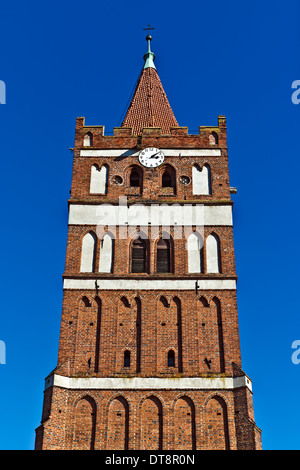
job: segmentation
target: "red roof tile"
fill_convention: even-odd
[[[157,72],[155,68],[148,67],[142,71],[140,76],[132,99],[122,124],[121,127],[132,127],[134,135],[141,135],[143,127],[160,127],[162,130],[162,134],[170,134],[170,127],[177,127],[179,126],[168,100]]]

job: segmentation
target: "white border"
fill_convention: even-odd
[[[205,389],[203,390],[214,389],[233,389],[246,386],[252,392],[252,382],[247,376],[237,377],[195,377],[173,378],[141,377],[124,378],[106,377],[78,378],[62,376],[54,374],[46,379],[45,384],[45,389],[54,386],[70,389],[99,389],[106,390],[119,389],[137,390],[135,389],[152,390],[173,389],[178,390]]]
[[[107,225],[112,227],[119,226],[157,226],[161,225],[166,226],[171,226],[175,225],[180,226],[233,226],[232,210],[232,206],[223,204],[213,205],[198,204],[194,205],[190,204],[163,204],[155,203],[148,205],[138,203],[130,205],[124,204],[117,205],[104,203],[99,205],[83,204],[72,204],[72,200],[69,209],[69,225],[98,225],[103,226]]]
[[[80,157],[117,157],[124,156],[122,157],[138,156],[139,152],[131,149],[84,149],[80,151]],[[172,156],[173,157],[181,156],[184,157],[195,157],[200,156],[207,157],[205,156],[212,157],[221,156],[221,149],[161,149],[166,157]]]
[[[97,282],[98,290],[174,290],[178,291],[187,290],[194,291],[196,279],[120,279],[114,277],[113,279],[103,279],[99,278],[95,279],[78,279],[70,278],[64,279],[63,288],[66,289],[82,289],[95,290],[96,280]],[[232,279],[205,279],[201,280],[197,280],[199,290],[236,290],[236,280]]]

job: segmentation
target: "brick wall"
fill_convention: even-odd
[[[235,291],[204,291],[196,296],[194,292],[186,291],[178,293],[171,291],[129,291],[125,292],[103,291],[96,296],[94,291],[66,290],[64,292],[58,364],[60,374],[74,374],[94,376],[121,376],[125,373],[129,376],[137,375],[137,362],[140,366],[138,374],[142,376],[171,376],[180,374],[184,376],[194,376],[224,372],[232,375],[232,362],[241,366]],[[167,368],[167,352],[170,348],[175,350],[176,368]],[[122,366],[125,349],[131,350],[131,367],[126,369]],[[179,356],[182,364],[181,370],[177,368]],[[211,360],[210,367],[204,362],[205,358]],[[88,307],[83,299],[85,296],[89,302]],[[221,368],[224,361],[225,369]],[[138,350],[140,357],[136,358]]]
[[[247,418],[247,403],[237,390],[237,396],[230,390],[214,391],[190,391],[185,393],[177,390],[170,391],[110,390],[100,391],[90,390],[86,392],[79,390],[66,390],[54,387],[53,394],[51,418],[42,424],[44,436],[43,449],[124,450],[216,450],[229,449],[250,450],[254,448],[255,435],[259,432],[253,422]],[[242,419],[236,409],[236,401],[243,412]]]
[[[227,378],[244,375],[241,363],[236,296],[235,290],[173,290],[130,289],[98,290],[64,289],[58,360],[55,372],[61,376],[82,378],[119,377],[186,377]],[[260,430],[255,426],[251,393],[248,388],[209,390],[77,390],[51,386],[45,390],[42,424],[36,431],[36,449],[147,449],[151,450],[172,449],[253,449],[261,447]],[[142,135],[134,136],[130,128],[115,128],[113,136],[105,136],[103,126],[85,126],[84,118],[78,118],[76,125],[72,183],[70,204],[119,204],[119,196],[126,196],[128,203],[184,204],[231,205],[225,118],[219,115],[218,127],[199,127],[199,135],[189,135],[186,127],[171,128],[170,135],[162,135],[160,129],[144,129]],[[147,244],[147,273],[131,274],[131,240],[139,233],[140,227],[132,227],[129,237],[121,240],[116,232],[112,273],[99,273],[100,237],[96,242],[96,256],[94,272],[81,274],[80,267],[83,236],[91,230],[98,236],[96,225],[69,224],[64,279],[93,280],[114,279],[115,285],[123,279],[207,280],[236,279],[232,226],[204,226],[203,273],[189,274],[186,244],[186,233],[176,237],[171,226],[172,246],[171,273],[158,274],[156,268],[156,239],[151,238],[151,227],[143,228],[150,238]],[[150,146],[169,149],[220,149],[222,156],[196,157],[175,156],[166,158],[163,166],[155,169],[142,168],[135,156],[99,157],[81,157],[81,149],[131,149],[136,151]],[[193,164],[209,165],[211,173],[211,195],[195,196],[192,192],[192,168]],[[206,239],[212,233],[216,234],[220,242],[221,273],[207,274],[206,257]],[[109,172],[106,195],[90,194],[91,166],[108,164]],[[166,164],[171,164],[176,171],[175,188],[161,188],[162,174]],[[142,191],[129,186],[129,177],[131,165],[137,165],[143,173]],[[83,147],[84,135],[89,131],[92,135],[92,147]],[[167,363],[169,350],[174,354],[174,364]],[[189,184],[182,184],[181,176],[187,176],[190,180]],[[130,363],[124,361],[125,350],[130,356]],[[116,182],[116,176],[120,176],[123,181]],[[159,236],[163,228],[157,227]]]

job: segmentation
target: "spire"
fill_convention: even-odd
[[[148,51],[144,56],[145,63],[144,68],[145,69],[150,67],[156,69],[155,65],[154,64],[155,55],[151,50],[150,44],[152,39],[151,35],[149,35],[145,38],[148,42]]]
[[[148,45],[148,50],[144,57],[145,63],[139,78],[130,104],[128,108],[124,119],[121,126],[124,127],[132,127],[134,135],[141,135],[144,127],[156,127],[161,128],[163,134],[170,134],[170,128],[179,126],[166,95],[154,64],[155,55],[151,50],[150,45],[152,38],[149,34],[146,38]]]

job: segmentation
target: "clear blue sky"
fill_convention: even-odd
[[[231,184],[239,190],[234,197],[234,232],[238,281],[238,302],[243,370],[253,379],[255,419],[261,429],[264,449],[300,449],[299,420],[300,365],[292,364],[292,341],[300,339],[299,272],[299,237],[300,105],[291,103],[292,81],[300,79],[299,49],[300,37],[300,5],[296,0],[232,1],[130,1],[99,2],[57,1],[17,1],[1,3],[0,79],[6,83],[6,105],[0,105],[1,205],[1,298],[0,339],[6,343],[6,364],[0,366],[0,449],[34,449],[35,430],[41,419],[44,378],[56,365],[60,324],[68,213],[67,204],[71,181],[72,155],[68,147],[73,147],[76,116],[85,116],[87,125],[105,125],[108,132],[118,125],[141,68],[146,47],[144,27],[151,23],[156,29],[153,33],[152,49],[156,54],[157,69],[179,124],[196,131],[199,125],[217,125],[217,115],[224,114],[227,118]]]

